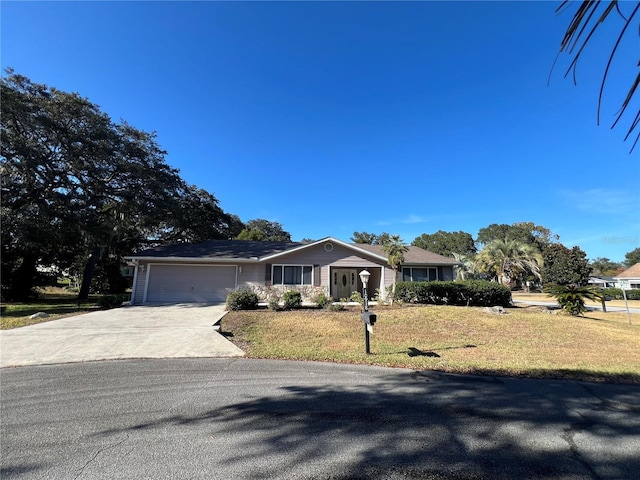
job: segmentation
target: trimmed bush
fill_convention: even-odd
[[[397,282],[395,300],[407,303],[446,305],[483,306],[494,306],[499,305],[505,307],[511,305],[511,292],[507,286],[483,280],[471,280],[458,282],[446,281],[424,282]]]
[[[297,309],[301,307],[302,303],[302,294],[298,291],[288,291],[283,294],[283,306],[285,310]]]
[[[602,290],[607,298],[613,300],[623,300],[623,294],[622,289],[616,288],[603,288]],[[626,294],[628,300],[640,300],[640,289],[629,289],[625,290]]]
[[[623,297],[622,290],[617,288],[603,288],[602,291],[607,298],[613,300],[618,300],[623,299]]]
[[[326,296],[324,292],[320,292],[313,298],[313,302],[319,307],[317,308],[325,308],[329,305],[330,301],[330,299]]]
[[[119,295],[105,295],[99,298],[98,302],[99,306],[103,309],[110,309],[119,307],[130,299],[129,295],[123,294]]]
[[[268,300],[268,308],[273,311],[278,311],[280,308],[279,302],[279,298],[276,296],[270,296]]]
[[[226,300],[226,305],[227,309],[232,311],[253,309],[257,308],[259,299],[256,293],[249,291],[242,290],[229,293]]]
[[[330,303],[328,306],[328,310],[333,312],[344,311],[345,309],[343,305],[339,303]]]
[[[352,302],[358,303],[362,306],[364,305],[364,301],[363,297],[361,293],[357,291],[353,291],[355,292],[352,292],[349,298],[349,301]]]
[[[628,300],[640,300],[640,289],[634,289],[630,290],[626,290],[626,295]]]

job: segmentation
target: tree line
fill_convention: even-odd
[[[548,284],[571,285],[586,285],[591,275],[613,276],[640,261],[640,247],[625,254],[625,262],[614,262],[606,258],[597,258],[592,261],[588,260],[585,252],[577,246],[569,248],[559,242],[559,237],[549,229],[531,222],[517,222],[512,224],[493,224],[480,229],[476,238],[464,231],[445,232],[441,230],[430,234],[424,233],[412,240],[411,245],[445,256],[455,258],[459,263],[456,274],[460,280],[479,279],[493,280],[513,288],[520,287],[527,289],[531,285]],[[392,237],[397,244],[397,236],[392,236],[385,232],[378,234],[363,232],[354,232],[351,242],[387,245]]]
[[[198,242],[210,239],[292,240],[279,223],[258,219],[243,223],[238,216],[225,212],[214,195],[181,179],[178,170],[165,163],[166,152],[158,145],[155,134],[142,131],[123,121],[115,122],[96,105],[79,95],[37,83],[8,69],[1,81],[0,144],[1,204],[1,291],[3,299],[22,300],[34,295],[34,287],[42,283],[42,275],[55,276],[61,272],[75,272],[83,279],[79,289],[79,300],[85,300],[91,290],[107,293],[121,293],[128,285],[120,273],[123,256],[159,244]]]

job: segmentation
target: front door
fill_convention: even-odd
[[[349,269],[337,268],[332,270],[332,294],[333,298],[339,300],[344,298],[348,299],[353,292],[357,290],[357,269]]]

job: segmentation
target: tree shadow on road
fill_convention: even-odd
[[[360,386],[330,384],[282,385],[277,390],[246,401],[208,409],[204,403],[198,413],[172,415],[118,429],[101,431],[99,436],[134,430],[175,431],[175,435],[186,435],[194,425],[207,428],[211,437],[223,441],[226,448],[215,452],[221,465],[238,469],[250,462],[256,465],[248,478],[331,478],[337,480],[379,478],[485,479],[544,478],[632,478],[640,469],[640,458],[634,450],[617,446],[624,443],[638,445],[640,425],[636,386],[593,385],[574,382],[527,380],[450,375],[428,372],[405,372],[387,376],[375,382],[366,381]],[[312,477],[306,476],[309,468],[316,472]]]

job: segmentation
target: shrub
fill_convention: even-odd
[[[585,303],[585,299],[595,300],[599,300],[603,292],[592,288],[592,287],[569,285],[547,284],[543,290],[557,299],[559,306],[572,315],[580,315],[586,311]]]
[[[291,290],[293,291],[288,291],[283,294],[283,300],[284,308],[287,310],[300,308],[302,304],[302,296],[300,292]]]
[[[313,301],[318,307],[319,308],[325,308],[329,305],[330,301],[330,299],[326,296],[324,292],[321,292],[314,296]]]
[[[602,291],[605,296],[609,299],[614,300],[618,300],[623,299],[623,294],[621,289],[617,288],[603,288]]]
[[[281,298],[277,290],[269,290],[266,297],[267,299],[268,308],[273,311],[278,311],[280,308],[280,304]]]
[[[395,300],[401,302],[426,304],[481,306],[509,306],[511,302],[511,293],[508,287],[492,282],[481,280],[472,280],[457,282],[448,281],[424,282],[397,282]]]
[[[623,294],[622,289],[616,288],[604,288],[602,290],[605,296],[612,300],[621,300],[624,298]],[[640,289],[629,289],[625,290],[626,296],[628,300],[640,300]]]
[[[336,312],[345,310],[344,306],[340,303],[330,303],[328,307],[329,311]]]
[[[120,307],[124,303],[129,301],[130,296],[122,294],[120,295],[105,295],[99,298],[98,303],[101,308],[106,309],[110,309]]]
[[[363,297],[361,293],[357,291],[353,291],[355,292],[352,292],[349,298],[349,301],[359,303],[363,307],[364,303]]]
[[[280,306],[280,301],[279,297],[275,296],[270,296],[268,300],[268,308],[273,311],[275,311],[279,310]]]
[[[241,310],[255,309],[258,305],[258,296],[254,292],[243,290],[238,291],[230,292],[227,297],[226,302],[227,309],[234,311]]]
[[[626,295],[628,300],[640,300],[640,289],[635,289],[631,290],[625,290]]]

